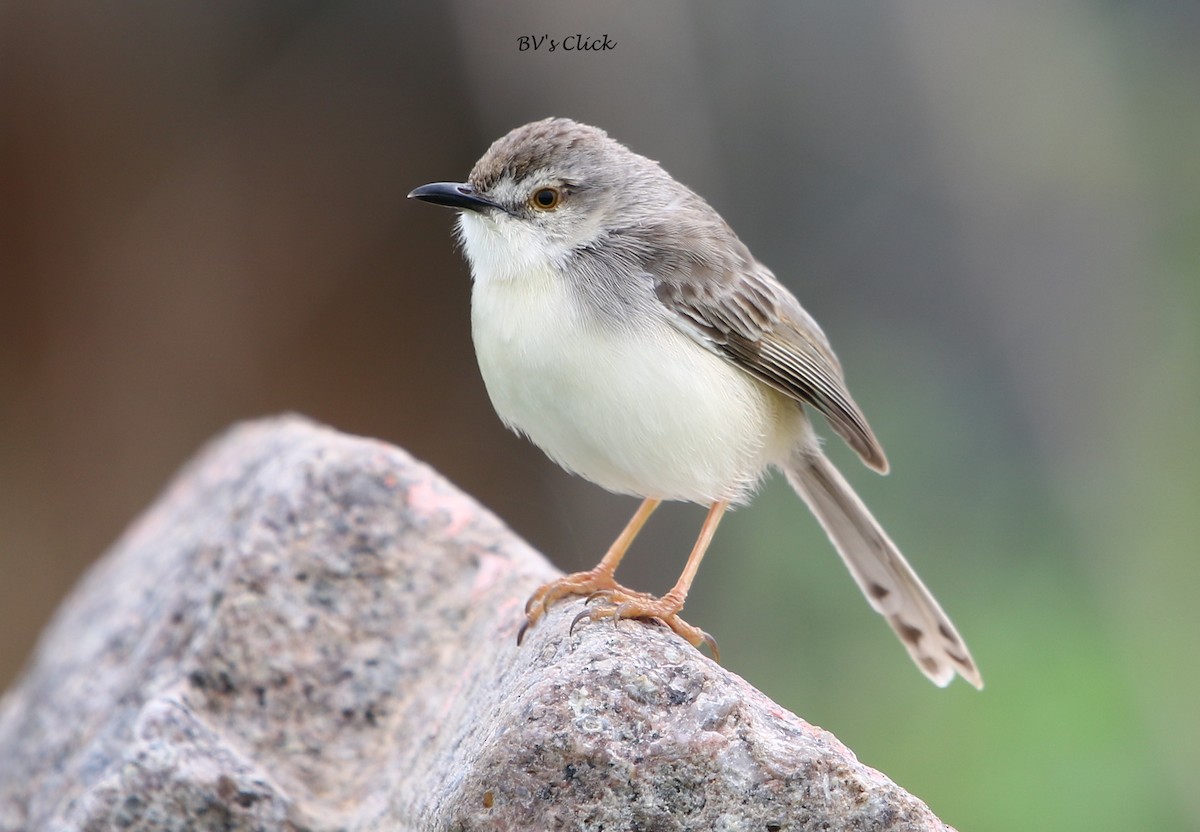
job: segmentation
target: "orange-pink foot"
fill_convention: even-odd
[[[714,638],[701,629],[689,624],[678,616],[683,606],[670,596],[656,597],[643,593],[630,591],[618,586],[612,589],[606,589],[595,592],[588,598],[588,608],[577,615],[572,622],[571,631],[582,620],[598,620],[611,617],[615,622],[624,619],[653,620],[659,621],[696,647],[707,646],[714,659],[719,661],[719,649]]]
[[[610,572],[595,569],[568,575],[547,583],[538,588],[526,602],[525,609],[526,620],[518,632],[517,641],[519,645],[528,629],[536,624],[547,611],[550,605],[567,596],[574,595],[590,597],[599,593],[614,591],[631,594],[636,594],[616,583]]]
[[[565,576],[542,586],[532,594],[525,606],[526,620],[518,632],[517,641],[521,643],[525,634],[546,612],[551,604],[569,595],[587,596],[588,608],[576,616],[571,625],[571,631],[583,619],[597,620],[611,617],[615,622],[624,619],[657,620],[671,629],[697,648],[707,646],[713,657],[719,661],[719,650],[712,636],[682,620],[678,614],[683,606],[668,595],[661,598],[626,588],[616,583],[611,574],[595,570]]]

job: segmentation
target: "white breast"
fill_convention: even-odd
[[[492,232],[474,233],[464,221],[464,243],[473,268],[472,327],[477,358],[491,401],[504,423],[527,436],[562,466],[614,492],[707,503],[717,499],[743,499],[769,465],[783,457],[806,434],[801,408],[755,380],[659,318],[622,326],[602,326],[579,307],[580,298],[548,263],[523,262],[497,250]]]

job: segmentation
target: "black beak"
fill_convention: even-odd
[[[409,193],[408,198],[416,198],[433,204],[478,212],[501,208],[498,204],[478,194],[470,184],[462,183],[440,182],[420,186]]]

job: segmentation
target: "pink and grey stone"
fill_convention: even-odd
[[[536,586],[559,573],[483,508],[398,448],[287,417],[237,426],[205,448],[85,576],[58,612],[25,672],[0,703],[0,830],[816,830],[947,830],[923,803],[859,761],[834,736],[797,718],[663,628],[637,621],[569,626],[582,602],[562,601],[516,646],[523,602]]]

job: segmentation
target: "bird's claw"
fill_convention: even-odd
[[[571,635],[581,621],[611,618],[615,624],[624,618],[656,622],[669,628],[697,648],[707,647],[714,660],[719,660],[719,652],[715,639],[707,633],[683,621],[678,614],[682,606],[669,595],[661,598],[627,589],[615,583],[610,575],[594,571],[564,577],[544,585],[531,595],[525,606],[525,619],[517,634],[517,644],[521,644],[528,630],[547,613],[549,606],[565,596],[578,595],[584,597],[584,609],[572,619],[568,631]]]
[[[572,619],[568,632],[573,635],[576,626],[582,621],[609,618],[616,624],[623,619],[632,619],[656,623],[667,627],[697,648],[707,647],[714,660],[719,662],[719,650],[716,640],[708,633],[689,624],[679,617],[678,612],[669,612],[669,606],[664,606],[661,600],[639,593],[631,599],[618,603],[614,599],[617,593],[612,590],[603,590],[592,593],[585,600],[585,608]],[[603,598],[607,603],[601,606],[594,606],[593,602]]]

